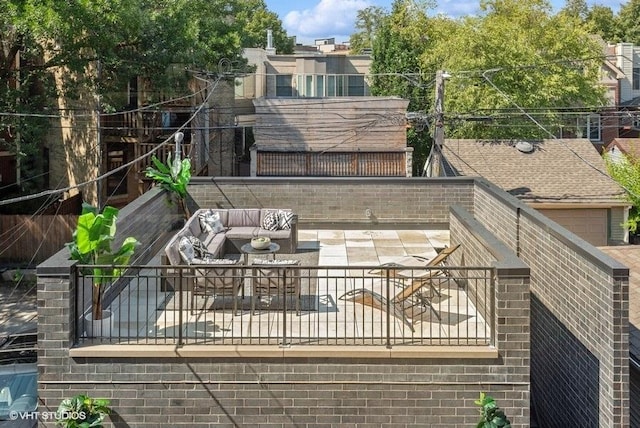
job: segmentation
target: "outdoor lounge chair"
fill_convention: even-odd
[[[196,310],[196,296],[203,296],[205,300],[209,297],[225,299],[225,298],[233,298],[233,315],[237,313],[238,294],[242,290],[243,282],[239,269],[233,267],[221,266],[215,266],[217,265],[237,263],[235,260],[223,259],[213,259],[201,264],[194,265],[195,280],[192,287],[191,298],[191,313],[194,314]]]
[[[270,305],[273,298],[279,300],[286,306],[287,298],[292,297],[295,301],[296,314],[300,316],[301,308],[301,284],[300,271],[296,269],[288,269],[287,266],[296,266],[300,264],[300,260],[284,260],[280,259],[272,260],[265,260],[255,259],[252,264],[252,282],[251,313],[255,315],[256,309],[256,302],[266,300]]]
[[[387,267],[405,268],[407,269],[390,270],[394,275],[400,277],[413,275],[412,268],[416,268],[433,267],[445,263],[448,257],[459,248],[460,244],[450,247],[446,247],[439,251],[435,257],[431,258],[427,258],[417,255],[405,256],[395,262],[385,263],[380,266]],[[387,272],[387,270],[377,268],[369,271],[369,273],[376,274],[382,274]]]
[[[363,288],[351,290],[339,297],[339,299],[352,301],[384,311],[388,310],[392,311],[393,315],[402,320],[414,331],[413,323],[408,320],[405,311],[407,301],[416,298],[418,303],[412,305],[419,304],[429,308],[440,321],[440,313],[433,306],[429,297],[417,292],[426,285],[437,295],[441,295],[439,290],[434,286],[434,279],[441,277],[441,271],[428,268],[435,268],[444,263],[451,254],[459,248],[460,244],[452,247],[446,247],[434,258],[427,262],[417,270],[418,266],[408,266],[391,263],[383,265],[401,268],[400,272],[394,269],[390,271],[390,278],[400,279],[403,285],[408,281],[408,285],[404,286],[402,290],[389,300],[375,291]]]

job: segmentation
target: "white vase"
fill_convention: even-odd
[[[114,330],[114,318],[111,311],[107,310],[102,310],[102,318],[98,320],[94,320],[91,312],[85,316],[85,329],[88,336],[95,337],[111,337]]]

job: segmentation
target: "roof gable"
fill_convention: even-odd
[[[631,156],[635,158],[640,158],[640,138],[616,138],[606,147],[606,151],[609,151],[616,147],[623,153]]]

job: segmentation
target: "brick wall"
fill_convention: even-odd
[[[496,259],[496,343],[500,356],[497,360],[449,359],[366,359],[366,354],[353,359],[308,358],[237,358],[157,359],[125,358],[68,358],[73,329],[71,310],[74,289],[64,274],[70,267],[55,258],[38,268],[40,396],[43,410],[56,408],[61,399],[80,392],[110,398],[115,412],[110,419],[118,426],[205,426],[209,424],[286,426],[297,425],[421,426],[475,426],[479,412],[473,403],[481,390],[493,396],[516,426],[529,426],[529,358],[535,404],[549,426],[628,426],[628,343],[624,326],[627,319],[622,304],[626,298],[624,268],[615,279],[609,272],[617,264],[589,248],[583,249],[558,235],[554,227],[529,212],[522,204],[485,182],[466,179],[315,180],[309,179],[201,179],[190,187],[194,205],[228,207],[290,207],[297,211],[303,224],[375,224],[381,227],[403,224],[450,223],[452,240],[475,250],[463,252],[467,265]],[[152,214],[166,227],[175,217],[158,195],[142,205],[147,214],[140,216],[124,209],[122,219],[133,222]],[[531,269],[531,284],[519,271],[500,264],[507,251],[520,254]],[[568,378],[562,377],[574,360],[588,373],[597,366],[598,377],[579,378],[577,369]],[[528,345],[528,286],[536,293],[531,298],[531,354]],[[598,415],[581,412],[594,398],[597,390]],[[574,391],[572,381],[586,388],[590,395],[587,400]],[[556,340],[555,352],[541,355],[549,338]],[[129,225],[132,231],[142,227],[160,227],[148,222]],[[460,205],[462,214],[450,217],[450,205]],[[373,210],[373,222],[364,218],[364,208]],[[554,417],[575,416],[571,423]],[[131,231],[121,227],[122,236]]]
[[[473,205],[473,180],[467,178],[453,179],[419,179],[415,178],[373,179],[255,178],[249,179],[227,178],[193,178],[189,190],[195,205],[204,208],[214,207],[223,208],[244,207],[253,208],[288,207],[297,212],[301,223],[311,225],[315,223],[330,224],[392,225],[403,224],[440,224],[446,227],[449,219],[449,206],[457,204],[471,210]],[[366,208],[372,209],[372,218],[368,219],[365,215]]]
[[[620,427],[629,425],[628,380],[628,269],[578,237],[565,230],[515,199],[499,191],[487,182],[479,181],[475,191],[475,217],[490,231],[500,237],[531,269],[531,364],[532,396],[541,425],[551,427],[584,426]]]

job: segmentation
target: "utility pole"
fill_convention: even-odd
[[[436,72],[435,85],[435,119],[434,140],[432,150],[432,165],[431,176],[436,177],[440,176],[442,163],[442,148],[444,144],[444,86],[445,74],[441,69]]]

